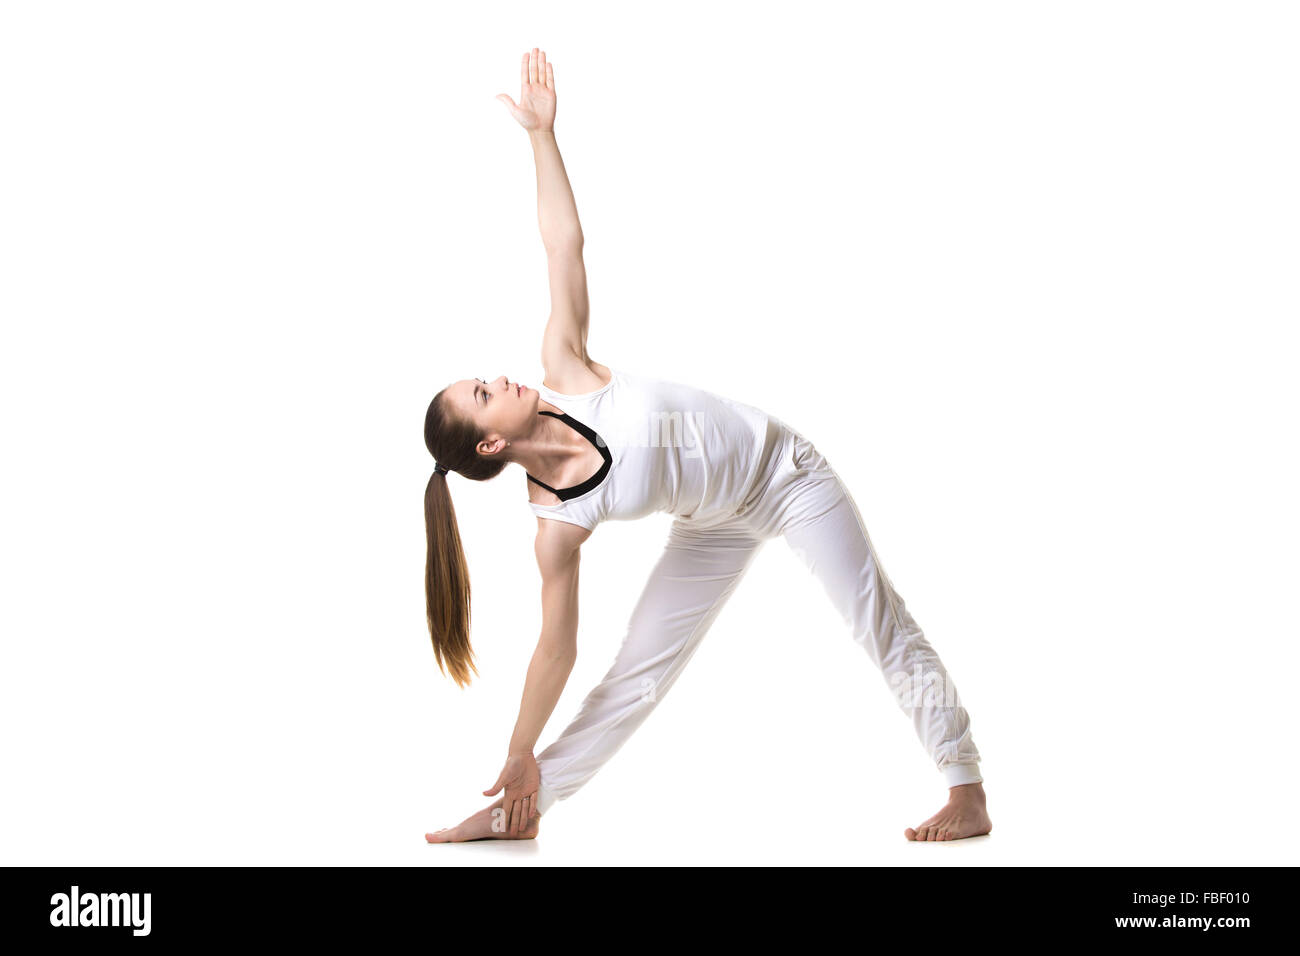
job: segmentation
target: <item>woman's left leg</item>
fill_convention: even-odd
[[[882,673],[898,705],[909,718],[921,742],[950,787],[980,782],[980,755],[971,734],[970,719],[941,660],[913,618],[880,563],[855,502],[841,480],[811,442],[794,431],[787,442],[780,468],[751,517],[762,535],[783,535],[791,548],[814,573],[850,629],[852,638],[863,647]]]
[[[943,841],[987,834],[991,829],[979,767],[980,755],[971,736],[970,720],[944,667],[883,570],[852,496],[815,447],[798,433],[790,433],[779,466],[749,518],[759,536],[779,534],[812,570],[849,626],[852,635],[880,670],[949,788],[948,802],[936,813],[913,828],[905,827],[904,836],[911,841]]]

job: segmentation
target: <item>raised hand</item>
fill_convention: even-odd
[[[521,92],[518,104],[506,93],[499,94],[496,98],[505,104],[514,118],[528,131],[553,131],[556,106],[554,79],[552,66],[546,59],[545,52],[534,48],[531,52],[523,54],[521,70]]]

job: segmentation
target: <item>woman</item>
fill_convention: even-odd
[[[684,385],[636,375],[592,361],[586,350],[588,311],[582,229],[553,131],[556,101],[552,66],[537,48],[523,55],[521,100],[498,96],[529,134],[536,161],[541,232],[548,259],[552,309],[543,340],[544,381],[537,389],[501,378],[461,380],[439,391],[428,408],[424,438],[436,464],[426,491],[428,617],[435,655],[443,671],[463,687],[474,669],[469,638],[470,586],[447,482],[449,470],[476,481],[494,478],[510,463],[521,464],[538,525],[535,550],[543,581],[541,636],[529,666],[519,715],[503,770],[488,797],[504,789],[501,799],[454,827],[425,835],[429,842],[536,837],[541,814],[579,789],[622,746],[675,681],[764,542],[781,535],[817,575],[852,631],[886,678],[949,787],[949,801],[939,812],[904,834],[910,840],[937,842],[991,832],[970,724],[938,657],[881,568],[854,502],[827,461],[803,435],[759,409]],[[600,521],[637,519],[658,511],[675,515],[665,550],[635,608],[617,660],[558,739],[535,758],[533,748],[566,683],[576,656],[579,551]]]

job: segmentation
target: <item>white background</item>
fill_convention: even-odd
[[[1277,864],[1294,862],[1296,591],[1295,336],[1300,209],[1296,9],[1284,3],[1161,3],[621,4],[225,3],[6,3],[0,16],[3,466],[3,658],[0,685],[3,862],[17,864],[385,863],[429,866],[568,863]],[[590,785],[548,813],[538,841],[429,847],[422,836],[491,803],[541,616],[524,472],[482,485],[449,476],[471,567],[480,679],[463,692],[436,671],[424,618],[424,414],[433,392],[457,378],[506,376],[535,386],[548,299],[529,141],[495,95],[517,95],[520,54],[536,45],[555,64],[558,134],[586,235],[593,358],[618,368],[694,384],[771,411],[813,440],[853,491],[886,570],[947,665],[971,714],[994,830],[988,839],[917,846],[902,834],[941,807],[947,790],[880,676],[785,542],[769,543],[668,698]],[[603,524],[584,548],[579,661],[538,749],[540,753],[607,668],[671,519]]]

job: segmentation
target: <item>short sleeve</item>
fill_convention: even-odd
[[[540,518],[550,519],[576,525],[590,531],[594,531],[595,525],[585,520],[558,512],[553,512],[545,511],[533,508],[535,514]]]

